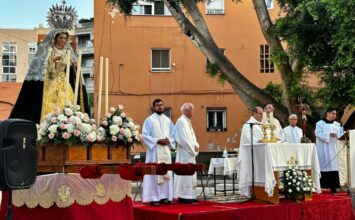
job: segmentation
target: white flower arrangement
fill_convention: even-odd
[[[141,144],[141,136],[139,133],[140,126],[135,124],[132,118],[129,117],[123,110],[124,107],[121,104],[116,107],[110,107],[109,109],[110,111],[102,121],[98,130],[97,139],[107,144],[118,144],[127,146],[131,146],[135,144]]]
[[[88,114],[80,112],[80,106],[67,106],[63,109],[58,109],[53,113],[48,114],[45,118],[41,123],[38,129],[38,138],[40,142],[44,145],[50,143],[56,144],[63,143],[67,145],[71,145],[81,143],[91,143],[96,141],[99,135],[97,133],[97,127],[95,124],[95,120],[90,118]],[[100,138],[105,139],[101,137],[101,135]]]
[[[295,167],[290,167],[286,170],[283,173],[282,181],[279,185],[279,190],[284,192],[287,199],[295,199],[304,198],[305,194],[311,195],[313,186],[312,180],[310,176],[308,175],[306,171],[299,170],[298,167],[294,166]]]

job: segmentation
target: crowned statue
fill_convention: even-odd
[[[45,116],[49,113],[55,112],[58,108],[62,109],[67,104],[77,104],[81,106],[82,111],[89,113],[89,109],[86,90],[81,73],[76,72],[77,60],[74,52],[69,40],[69,35],[68,30],[74,29],[77,21],[77,14],[74,8],[65,4],[67,3],[63,0],[61,5],[53,5],[48,14],[47,19],[48,23],[52,30],[48,34],[43,41],[39,44],[24,81],[18,98],[9,118],[19,118],[26,119],[38,124],[43,120]],[[79,86],[77,100],[74,97],[75,80],[79,78]],[[80,73],[80,78],[75,76]]]

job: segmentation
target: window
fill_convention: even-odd
[[[171,118],[172,116],[172,111],[171,107],[164,107],[164,113],[167,117]],[[151,113],[154,113],[154,109],[152,107],[151,109]]]
[[[2,48],[2,81],[5,82],[15,82],[16,80],[16,71],[17,59],[16,55],[17,51],[17,46],[15,42],[4,42]]]
[[[273,9],[274,8],[274,4],[273,0],[265,0],[265,2],[267,9]]]
[[[218,132],[227,131],[226,120],[226,108],[207,108],[207,131],[212,132]]]
[[[210,0],[212,1],[207,1],[206,4],[206,14],[224,14],[224,0]]]
[[[270,58],[269,46],[267,45],[260,45],[260,72],[263,73],[274,73],[274,65]]]
[[[163,1],[159,0],[157,0],[153,2],[138,1],[138,4],[134,5],[133,6],[132,15],[171,15],[170,11],[168,9],[165,5]]]
[[[31,54],[35,54],[37,49],[37,46],[35,42],[31,42],[33,43],[29,43],[28,46],[29,49],[28,53]]]
[[[159,72],[168,71],[170,70],[170,49],[152,49],[152,66],[151,70],[155,72]]]

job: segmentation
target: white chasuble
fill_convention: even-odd
[[[197,142],[195,134],[189,118],[183,115],[177,120],[175,127],[175,138],[177,145],[176,163],[196,163],[196,157],[199,153],[195,151],[195,147],[198,149],[199,145]],[[192,199],[196,199],[196,193],[197,177],[196,173],[191,176],[184,176],[174,175],[174,197],[177,198]]]
[[[147,147],[146,158],[145,163],[171,163],[171,157],[170,148],[175,148],[174,130],[174,126],[170,119],[163,114],[161,115],[154,113],[146,119],[143,125],[142,133],[143,141]],[[172,174],[170,170],[166,175],[162,176],[156,175],[145,175],[143,182],[143,190],[142,201],[145,202],[158,201],[166,198],[172,202],[173,196],[173,189]],[[170,142],[170,146],[162,146],[156,143],[160,139],[164,139],[168,138]]]

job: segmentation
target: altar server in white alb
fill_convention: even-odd
[[[262,125],[263,113],[263,109],[260,107],[254,107],[252,111],[252,115],[248,121],[244,124],[242,129],[240,143],[240,147],[243,145],[247,144],[251,144],[251,127],[253,127],[253,143],[261,143],[263,139]]]
[[[170,118],[164,115],[164,102],[160,99],[156,99],[153,103],[154,113],[144,121],[142,132],[143,141],[147,147],[146,158],[145,162],[150,163],[154,162],[159,163],[164,163],[171,164],[171,149],[175,149],[174,126]],[[173,201],[173,183],[171,170],[165,175],[145,175],[143,182],[143,190],[142,201],[145,203],[149,203],[154,206],[160,205],[160,203],[169,204]]]
[[[315,131],[317,152],[318,156],[321,173],[321,181],[320,179],[321,188],[330,188],[332,193],[336,193],[336,189],[340,187],[338,170],[337,163],[337,156],[336,145],[337,139],[341,137],[344,133],[343,129],[338,122],[335,121],[336,115],[337,114],[336,109],[332,108],[328,108],[326,112],[325,118],[317,122]]]
[[[301,143],[301,139],[303,135],[303,133],[302,129],[297,126],[297,115],[295,114],[291,114],[289,117],[289,126],[286,127],[282,130],[281,135],[281,139],[283,142],[292,143]]]
[[[191,119],[193,115],[194,106],[190,103],[186,103],[181,106],[182,115],[177,121],[175,127],[176,153],[176,163],[196,163],[196,157],[199,151],[199,145],[197,142],[195,134],[191,123]],[[178,199],[179,203],[192,203],[197,202],[196,198],[197,198],[196,190],[197,182],[196,172],[193,176],[183,176],[175,175],[174,182],[174,197]]]

